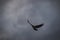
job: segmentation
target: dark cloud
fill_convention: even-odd
[[[60,40],[60,17],[59,19],[60,15],[60,10],[59,12],[60,8],[59,10],[60,7],[59,2],[60,4],[59,0],[54,1],[52,0],[45,0],[47,1],[41,0],[0,0],[0,7],[1,5],[0,10],[0,40]],[[38,29],[40,31],[34,31],[32,27],[27,23],[27,19],[29,19],[31,23],[35,25],[39,24],[44,23],[44,26],[43,27]]]

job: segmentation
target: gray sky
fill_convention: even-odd
[[[52,0],[0,0],[0,40],[60,40],[60,10],[59,12],[60,8],[59,10],[60,7],[59,0],[54,1]],[[31,23],[35,25],[39,24],[44,23],[44,26],[38,29],[38,31],[34,31],[32,27],[27,23],[27,19],[29,19]]]

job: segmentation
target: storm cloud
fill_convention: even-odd
[[[60,1],[58,0],[53,1],[55,0],[0,0],[0,40],[60,40],[60,8],[59,10],[60,6]],[[38,29],[38,31],[34,31],[32,27],[30,27],[32,26],[27,23],[27,19],[29,19],[29,20],[32,24],[37,25],[43,23],[44,23],[44,26]]]

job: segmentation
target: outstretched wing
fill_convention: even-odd
[[[33,26],[29,21],[28,19],[27,22],[32,26]]]
[[[26,21],[30,24],[29,20]]]
[[[39,28],[43,26],[45,24],[39,24],[41,25],[36,25],[35,28]]]

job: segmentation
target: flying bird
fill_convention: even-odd
[[[35,31],[38,31],[37,27],[38,28],[39,28],[43,26],[45,24],[35,25],[35,26],[30,23],[28,19],[27,21],[32,27]]]

